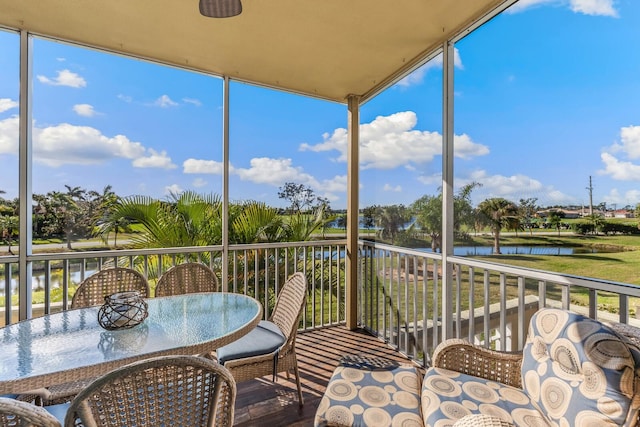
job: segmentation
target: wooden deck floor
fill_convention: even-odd
[[[301,409],[298,404],[295,380],[292,375],[289,381],[284,373],[279,375],[277,383],[272,383],[268,377],[245,382],[238,384],[238,393],[236,403],[235,426],[266,426],[270,427],[285,426],[312,426],[315,412],[330,377],[341,357],[347,354],[357,354],[362,353],[407,363],[405,358],[382,342],[362,330],[350,331],[341,326],[336,326],[298,334],[296,347],[301,378],[304,401],[304,405]]]

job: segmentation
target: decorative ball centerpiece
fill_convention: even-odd
[[[105,302],[98,311],[98,323],[104,328],[108,330],[124,329],[132,327],[141,323],[148,315],[148,306],[145,300],[141,296],[139,292],[133,291],[129,292],[121,292],[105,296]]]

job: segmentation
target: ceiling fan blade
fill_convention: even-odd
[[[203,16],[217,18],[221,18],[232,17],[238,15],[242,12],[242,7],[241,0],[200,0],[199,7],[200,12]]]

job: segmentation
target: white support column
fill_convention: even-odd
[[[442,220],[442,258],[443,266],[442,289],[442,311],[441,315],[442,327],[442,339],[453,338],[453,318],[452,314],[453,306],[453,270],[447,258],[453,254],[454,243],[453,238],[453,184],[454,136],[454,86],[453,82],[454,76],[454,43],[449,41],[444,43],[443,50],[443,129],[442,174]]]
[[[222,291],[227,292],[229,287],[228,282],[229,248],[229,234],[228,230],[229,214],[228,210],[229,206],[229,92],[230,80],[228,76],[224,76],[223,99],[223,119],[222,123],[223,129],[223,174],[222,197],[222,244],[223,248],[222,257],[222,269],[221,273],[222,285]]]
[[[24,320],[32,317],[32,263],[27,259],[32,253],[32,125],[32,44],[30,35],[25,31],[20,32],[20,71],[19,114],[19,216],[20,220],[19,231],[19,319]]]
[[[357,328],[358,316],[358,250],[359,228],[359,100],[359,96],[351,95],[348,99],[348,149],[347,172],[347,224],[346,265],[346,328],[351,329]]]

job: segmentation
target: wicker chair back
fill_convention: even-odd
[[[218,292],[218,280],[214,271],[202,263],[194,262],[190,262],[176,265],[163,273],[157,283],[155,291],[155,296],[160,297],[191,293],[208,292]]]
[[[147,298],[150,294],[147,280],[142,274],[133,269],[121,267],[114,267],[101,270],[86,278],[78,287],[72,299],[71,308],[81,308],[104,304],[105,300],[104,297],[118,292],[135,291],[139,292],[142,297]]]
[[[229,371],[217,362],[197,356],[164,356],[137,362],[115,370],[96,380],[81,392],[72,402],[65,419],[65,426],[88,425],[99,427],[142,426],[153,427],[163,425],[168,426],[213,427],[229,427],[233,425],[236,393],[236,384]]]

